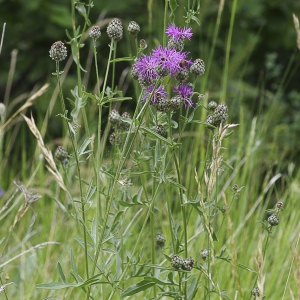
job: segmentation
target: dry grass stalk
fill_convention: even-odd
[[[41,96],[47,89],[49,85],[50,84],[45,84],[45,85],[29,98],[28,99],[11,117],[0,127],[0,130],[3,130],[17,115],[27,108],[33,105],[33,101],[37,98]]]
[[[238,126],[238,124],[228,124],[223,127],[222,128],[222,123],[219,128],[219,129],[218,133],[214,135],[212,143],[213,143],[213,153],[212,162],[210,166],[210,175],[208,175],[206,171],[204,174],[205,182],[207,186],[208,199],[210,199],[211,194],[217,178],[223,158],[223,156],[219,154],[222,147],[222,141],[226,135],[228,130],[229,129]]]
[[[21,205],[21,206],[19,209],[12,225],[10,228],[10,232],[12,231],[18,222],[25,214],[29,208],[30,204],[38,200],[42,197],[40,194],[36,193],[31,189],[27,189],[20,181],[16,181],[15,179],[14,183],[23,194],[25,198],[25,203]]]
[[[226,213],[225,211],[227,222],[227,228],[230,239],[231,253],[227,248],[227,252],[231,260],[232,268],[232,274],[235,281],[235,283],[236,287],[240,294],[241,296],[242,294],[242,290],[238,273],[238,260],[235,242],[234,243],[234,238],[232,222],[228,209],[226,209]],[[227,200],[225,195],[223,195],[224,206],[227,208],[228,206]]]
[[[61,188],[66,191],[67,190],[63,181],[63,179],[57,168],[51,151],[50,151],[45,147],[44,142],[32,116],[31,115],[31,119],[27,118],[26,116],[22,115],[29,127],[29,128],[36,138],[37,139],[39,148],[41,149],[47,162],[48,162],[49,166],[46,166],[49,171],[55,178]]]
[[[259,299],[263,299],[264,285],[265,277],[263,274],[264,261],[262,245],[263,237],[263,235],[260,235],[258,243],[258,254],[256,259],[255,260],[257,267],[257,286],[259,290],[260,294],[256,299],[261,300]]]
[[[295,14],[293,14],[293,20],[297,35],[297,40],[296,38],[297,43],[297,47],[300,51],[300,29],[298,16],[297,18]]]

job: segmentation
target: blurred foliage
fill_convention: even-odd
[[[296,47],[296,35],[292,18],[292,12],[300,18],[300,2],[292,0],[281,1],[277,0],[239,0],[236,13],[231,48],[227,102],[233,104],[231,108],[231,121],[238,120],[239,109],[236,104],[238,86],[243,85],[243,102],[249,110],[248,117],[265,113],[273,102],[278,100],[276,119],[271,120],[274,130],[268,137],[271,146],[274,141],[281,144],[284,157],[291,158],[299,153],[300,145],[298,141],[300,113],[299,108],[300,93],[299,52]],[[0,25],[7,24],[0,61],[1,68],[0,77],[0,91],[3,100],[10,67],[11,54],[14,49],[18,51],[16,67],[13,78],[9,102],[25,92],[29,92],[35,87],[47,82],[51,82],[51,88],[32,110],[38,116],[44,116],[56,82],[51,74],[56,66],[49,57],[49,50],[52,43],[59,40],[67,41],[65,29],[71,30],[71,1],[63,0],[21,0],[5,1],[1,0],[0,5]],[[140,24],[141,30],[139,37],[148,40],[148,51],[162,40],[163,17],[164,5],[163,1],[117,0],[95,1],[90,14],[91,24],[104,19],[117,17],[122,20],[126,29],[129,21],[134,20]],[[193,28],[193,39],[186,46],[192,57],[201,56],[205,62],[209,57],[220,1],[210,0],[202,0],[199,18],[201,22],[200,28],[196,23],[190,24]],[[231,15],[232,1],[225,1],[216,47],[208,79],[206,90],[217,100],[221,86],[227,38]],[[109,40],[105,32],[106,28],[102,28],[102,34],[98,47],[100,76],[104,75],[108,53]],[[71,96],[70,91],[76,84],[76,70],[73,64],[63,85],[67,97]],[[62,132],[56,118],[50,120],[46,141],[59,137]],[[178,6],[175,16],[176,25],[185,26],[185,14],[186,0],[178,0]],[[133,48],[129,39],[124,39],[118,46],[118,56],[128,56]],[[91,40],[86,40],[81,56],[84,68],[89,52]],[[92,70],[88,82],[87,90],[92,91],[96,81]],[[119,63],[117,75],[121,72],[130,65],[125,63]],[[83,25],[84,19],[77,13],[77,23]],[[16,152],[21,153],[22,144],[13,146]],[[25,133],[29,135],[22,139],[35,141],[30,133]],[[58,104],[52,115],[59,113],[60,106]],[[150,5],[153,13],[149,15]]]

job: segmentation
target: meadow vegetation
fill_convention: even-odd
[[[261,31],[237,41],[236,18],[240,3],[236,0],[231,2],[166,0],[163,5],[148,0],[147,23],[99,13],[99,19],[92,20],[93,4],[71,1],[70,23],[61,41],[53,41],[45,55],[52,64],[47,78],[29,91],[9,101],[9,91],[0,105],[0,225],[0,299],[263,299],[300,299],[300,216],[298,205],[300,188],[297,112],[289,119],[286,113],[290,107],[299,107],[299,90],[289,87],[299,68],[300,32],[297,15],[291,16],[290,27],[293,31],[295,45],[285,65],[277,63],[277,55],[269,52],[265,61],[265,73],[258,76],[256,84],[246,80],[254,72],[249,60],[255,51]],[[222,18],[229,19],[225,37],[220,37]],[[8,89],[13,80],[14,64],[11,64]]]

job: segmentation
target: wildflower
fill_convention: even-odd
[[[194,265],[194,261],[193,258],[189,257],[191,258],[185,258],[187,259],[183,260],[182,269],[187,271],[191,271]]]
[[[188,107],[193,107],[193,103],[191,97],[193,93],[193,87],[189,84],[183,84],[183,83],[176,86],[175,85],[174,90],[182,99],[182,101],[185,105],[185,107],[190,106]]]
[[[175,49],[178,51],[182,51],[184,47],[184,39],[186,38],[190,40],[191,36],[192,38],[191,28],[185,28],[187,27],[181,28],[177,27],[173,24],[171,24],[167,27],[166,32],[167,36],[168,34],[169,40],[167,46],[167,47],[171,49]]]
[[[130,126],[130,122],[129,124],[126,120],[125,122],[124,119],[131,119],[131,117],[129,113],[128,112],[124,112],[121,116],[121,118],[119,124],[119,125],[121,128],[122,129],[126,131],[129,130]]]
[[[177,95],[173,97],[170,100],[170,101],[169,105],[171,110],[175,110],[179,109],[182,103],[183,103],[183,98],[179,95]]]
[[[163,125],[159,124],[155,126],[154,131],[156,133],[160,135],[161,135],[161,136],[166,138],[167,136],[167,131]]]
[[[199,94],[198,97],[198,99],[200,102],[204,100],[205,96],[203,94]]]
[[[166,32],[166,33],[170,39],[172,39],[176,41],[182,40],[185,38],[186,38],[190,40],[192,36],[191,29],[186,27],[182,28],[177,27],[173,24],[171,24],[167,27]]]
[[[135,65],[132,65],[131,71],[130,72],[133,79],[138,80],[139,78],[138,72],[137,71],[135,67]]]
[[[239,190],[239,186],[236,184],[235,183],[232,187],[232,189],[235,193],[236,192]]]
[[[277,226],[279,223],[279,216],[276,214],[272,214],[268,219],[268,223],[272,226]]]
[[[139,43],[141,49],[146,49],[147,48],[147,44],[146,40],[142,39],[141,39]]]
[[[111,133],[109,137],[109,141],[111,145],[118,145],[122,143],[122,138],[114,133]]]
[[[2,188],[0,186],[0,196],[1,198],[4,194],[4,192]]]
[[[64,44],[64,43],[60,41],[56,41],[51,47],[49,53],[49,57],[50,55],[51,59],[57,61],[57,62],[60,61],[64,60],[67,56],[67,49]]]
[[[135,62],[134,67],[139,78],[139,82],[143,85],[147,86],[151,85],[154,81],[154,80],[158,78],[158,75],[156,71],[156,60],[153,56],[143,55]]]
[[[209,109],[207,110],[214,111],[216,109],[217,105],[218,104],[214,101],[210,101],[208,104],[207,108]]]
[[[108,36],[116,42],[120,41],[122,39],[123,35],[123,27],[121,22],[119,19],[115,18],[108,24],[107,31]]]
[[[128,31],[130,34],[135,36],[135,38],[140,31],[140,26],[134,21],[130,21],[130,22],[127,29],[128,29]]]
[[[90,31],[89,34],[89,35],[92,39],[97,40],[101,35],[100,27],[98,26],[93,26]]]
[[[256,287],[252,289],[251,294],[251,295],[255,297],[255,298],[260,296],[260,292],[258,287]]]
[[[154,105],[159,103],[160,102],[165,99],[167,99],[167,93],[164,88],[163,85],[160,85],[154,92],[154,85],[152,85],[150,86],[145,88],[145,90],[144,95],[142,100],[145,101],[147,100],[150,95],[151,95],[150,104]]]
[[[62,163],[64,165],[66,165],[68,162],[68,154],[66,150],[61,146],[58,146],[56,150],[54,155],[56,159]]]
[[[177,41],[173,39],[170,39],[167,44],[167,47],[170,49],[174,49],[178,51],[182,51],[184,48],[184,44],[183,40],[179,40]]]
[[[157,246],[162,248],[163,246],[164,248],[165,244],[166,238],[165,237],[162,233],[158,233],[155,238],[155,242]]]
[[[213,126],[216,127],[217,127],[217,124],[215,120],[214,114],[211,114],[207,115],[206,123],[207,123],[212,126],[206,126],[208,129],[212,129],[214,128],[210,127]]]
[[[152,56],[156,64],[156,72],[161,76],[167,76],[170,72],[172,76],[176,76],[175,75],[180,68],[180,64],[183,60],[184,63],[188,53],[184,52],[177,51],[174,49],[170,49],[166,47],[164,49],[160,44],[157,48],[152,51]]]
[[[183,263],[182,257],[181,259],[180,256],[179,256],[175,254],[172,256],[171,265],[172,267],[178,269],[180,269],[182,267]]]
[[[222,103],[218,105],[214,111],[213,115],[214,119],[215,126],[214,124],[214,126],[218,127],[220,124],[225,122],[228,118],[228,106],[224,103]]]
[[[199,75],[203,75],[205,71],[205,66],[203,60],[199,59],[196,59],[192,65],[190,67],[190,72],[195,75],[197,76]]]
[[[283,210],[283,208],[284,206],[282,201],[280,201],[276,203],[275,208],[278,212],[282,210]]]
[[[112,125],[119,125],[119,124],[121,120],[121,116],[119,115],[118,110],[117,112],[114,108],[110,113],[108,118]]]
[[[205,248],[207,249],[202,250],[200,254],[202,259],[205,260],[206,260],[209,255],[210,251],[210,248]]]
[[[187,80],[189,74],[188,71],[187,67],[183,66],[184,67],[180,67],[176,72],[175,76],[176,80],[180,82],[185,82],[183,81]]]

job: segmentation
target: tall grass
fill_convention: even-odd
[[[67,63],[58,59],[53,64],[53,72],[56,82],[46,115],[31,116],[28,109],[47,93],[48,84],[28,95],[12,101],[0,115],[1,185],[9,178],[10,184],[2,197],[0,251],[1,287],[0,292],[3,299],[261,299],[299,299],[299,248],[300,226],[297,205],[299,186],[299,171],[292,162],[288,163],[287,172],[283,173],[281,157],[276,144],[269,145],[266,138],[271,132],[278,101],[275,94],[267,112],[258,111],[256,116],[251,115],[242,97],[246,94],[257,98],[261,86],[249,88],[243,80],[243,71],[236,76],[237,70],[245,70],[256,40],[250,40],[248,52],[241,53],[241,57],[231,57],[230,52],[237,1],[233,1],[222,74],[220,91],[211,89],[212,64],[224,5],[220,0],[215,26],[212,31],[210,44],[199,44],[199,57],[205,61],[206,69],[203,76],[188,76],[193,88],[193,108],[182,104],[178,110],[159,109],[158,104],[153,105],[153,96],[157,97],[160,84],[165,87],[169,102],[174,95],[170,86],[177,85],[172,75],[153,79],[154,89],[145,94],[146,86],[131,78],[128,67],[123,74],[118,63],[125,63],[132,68],[144,54],[149,55],[159,44],[166,46],[168,38],[165,32],[169,22],[185,19],[184,26],[191,27],[193,32],[203,30],[205,23],[200,25],[200,1],[187,2],[165,1],[164,10],[156,17],[162,28],[157,32],[150,29],[156,27],[153,9],[158,3],[148,2],[149,31],[151,38],[146,49],[135,35],[131,36],[125,31],[123,39],[110,39],[108,57],[103,57],[98,49],[102,37],[88,37],[92,25],[88,18],[92,2],[84,5],[72,1],[73,29],[67,33],[70,57]],[[211,99],[228,105],[229,120],[215,123],[209,121]],[[30,131],[38,142],[36,148],[27,147],[25,139],[21,155],[10,153],[17,135],[27,136]],[[61,140],[45,143],[51,117],[62,123]],[[72,98],[66,96],[64,88],[72,60],[76,67],[77,85],[71,88]],[[83,42],[91,44],[92,63],[87,63],[88,69],[84,70],[85,61],[80,55]],[[97,80],[95,88],[89,92],[86,87],[84,74],[94,73]],[[119,57],[119,46],[125,42],[129,51],[127,57]],[[119,21],[107,19],[99,21],[100,25],[119,26]],[[107,60],[107,69],[101,74],[97,66],[99,60]],[[60,102],[59,114],[54,116],[53,110],[57,97]],[[23,120],[28,127],[20,133],[20,124]],[[130,117],[124,107],[135,107]],[[3,174],[9,163],[14,171]],[[77,24],[77,14],[83,17],[82,25]],[[24,104],[17,110],[14,105],[25,100]],[[268,151],[272,151],[273,162],[268,158]],[[153,38],[155,33],[162,38],[158,41]],[[133,88],[126,93],[129,81]],[[189,51],[189,43],[185,43],[185,51]]]

